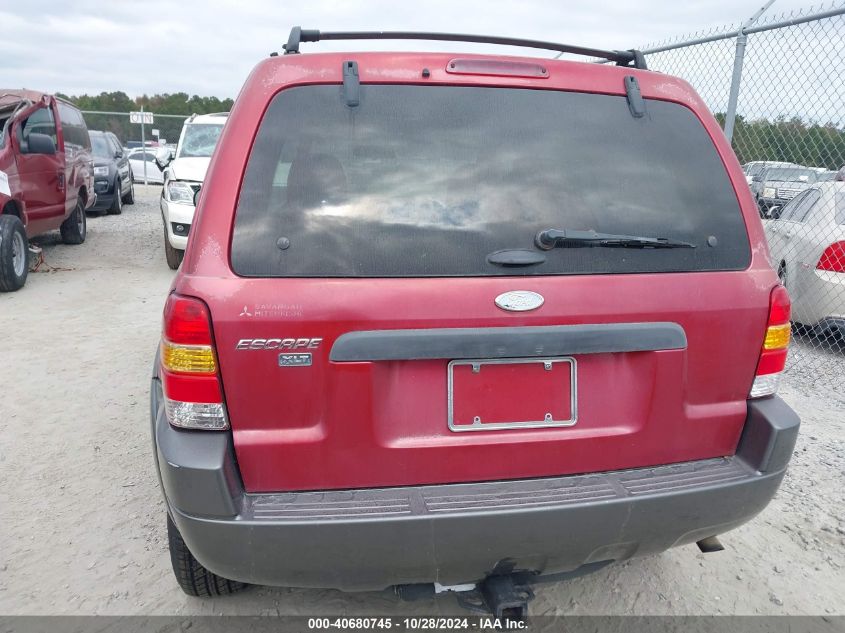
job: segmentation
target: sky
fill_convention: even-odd
[[[280,51],[292,25],[328,30],[413,30],[488,34],[556,41],[612,49],[631,48],[719,26],[740,23],[756,11],[763,0],[666,0],[558,2],[484,0],[403,2],[380,0],[368,2],[316,0],[289,2],[266,0],[177,0],[97,1],[0,0],[0,87],[25,88],[75,95],[120,90],[133,97],[143,94],[182,92],[204,96],[235,97],[252,67],[272,51]],[[303,46],[303,51],[358,50],[436,50],[511,53],[503,47],[419,42],[325,42]],[[773,15],[811,6],[809,0],[777,0],[769,12]],[[518,54],[551,55],[540,51]]]

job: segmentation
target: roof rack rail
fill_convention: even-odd
[[[304,29],[296,25],[291,30],[287,43],[283,47],[286,54],[298,54],[301,42],[315,42],[329,40],[425,40],[470,42],[523,47],[549,50],[604,59],[614,62],[621,66],[633,66],[640,69],[646,69],[645,58],[639,50],[605,50],[551,42],[514,38],[466,34],[402,31],[348,31],[322,32],[318,30]]]

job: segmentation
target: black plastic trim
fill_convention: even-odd
[[[799,416],[779,397],[768,397],[763,399],[749,401],[747,420],[736,453],[760,472],[764,473],[782,470],[786,467],[792,455],[797,438],[800,422]]]
[[[345,102],[348,107],[357,107],[360,102],[360,85],[358,63],[355,61],[344,61],[342,66],[343,86],[344,98]]]
[[[678,324],[669,322],[651,322],[527,327],[419,329],[360,331],[343,334],[332,344],[330,360],[336,362],[441,359],[507,358],[550,357],[578,354],[634,352],[679,349],[686,348],[687,340],[683,329]]]
[[[421,40],[469,42],[523,47],[548,50],[585,56],[603,58],[621,65],[635,64],[637,68],[645,68],[644,56],[636,50],[606,50],[544,41],[516,38],[469,34],[399,31],[347,31],[325,32],[319,30],[303,29],[296,25],[291,30],[288,41],[283,47],[286,54],[296,54],[300,52],[300,43],[330,40]]]
[[[645,116],[645,103],[641,93],[637,79],[633,76],[625,76],[623,81],[625,87],[628,105],[632,116],[636,118],[641,118]]]
[[[162,386],[158,374],[159,354],[157,350],[155,358],[151,383],[151,419],[154,455],[161,486],[169,505],[199,516],[233,517],[238,514],[243,493],[243,489],[235,459],[230,432],[210,431],[193,431],[174,429],[166,420],[164,411]]]
[[[169,511],[191,551],[204,566],[223,577],[254,584],[335,588],[343,590],[379,590],[391,585],[425,583],[457,584],[481,580],[506,563],[513,570],[545,575],[571,571],[593,563],[655,553],[726,532],[748,521],[767,505],[780,484],[785,471],[759,473],[736,457],[680,464],[672,466],[538,480],[494,482],[390,489],[245,495],[242,512],[232,519],[193,516],[174,506]],[[390,513],[378,511],[379,506],[390,506],[389,498],[404,499],[408,508]]]

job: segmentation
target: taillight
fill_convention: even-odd
[[[785,367],[789,342],[791,334],[790,325],[790,317],[791,305],[787,290],[782,286],[778,286],[771,291],[768,323],[754,380],[749,397],[756,398],[772,395],[777,391],[782,373]]]
[[[161,377],[165,400],[165,413],[172,426],[189,429],[222,430],[229,428],[220,385],[218,369],[211,329],[211,321],[206,305],[198,299],[171,294],[165,306],[163,321],[163,333],[160,352]]]
[[[845,272],[845,241],[839,241],[828,246],[821,256],[816,267],[817,270],[827,271],[841,273]]]

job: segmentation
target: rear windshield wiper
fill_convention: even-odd
[[[535,245],[542,250],[550,250],[554,248],[583,247],[653,248],[695,248],[695,244],[663,237],[650,237],[596,232],[592,230],[569,230],[547,229],[538,233],[535,238]]]

